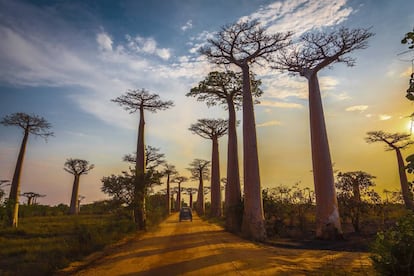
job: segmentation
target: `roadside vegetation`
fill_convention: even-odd
[[[101,250],[106,246],[115,242],[129,235],[137,234],[136,229],[130,211],[109,200],[81,206],[81,213],[75,216],[68,215],[70,210],[68,206],[63,204],[53,207],[41,205],[20,206],[18,228],[4,227],[5,216],[3,214],[0,228],[0,275],[49,275],[67,266],[72,262],[80,260],[93,252]],[[156,203],[160,201],[156,197],[148,197],[148,211],[152,213],[147,222],[150,228],[154,227],[165,218],[166,213],[165,208],[159,208]],[[5,207],[1,207],[1,214],[5,213]]]

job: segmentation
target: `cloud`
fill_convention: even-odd
[[[260,124],[257,124],[257,127],[262,127],[275,126],[283,124],[281,122],[276,120],[272,120],[272,121],[265,122]]]
[[[269,33],[279,32],[294,31],[296,35],[300,35],[309,30],[325,27],[333,26],[345,21],[352,12],[352,8],[345,6],[348,0],[326,1],[298,0],[293,0],[289,1],[278,1],[266,6],[264,6],[253,13],[247,16],[240,18],[240,21],[251,20],[259,20],[263,25],[268,27]]]
[[[137,35],[134,37],[129,36],[131,35],[126,35],[125,37],[127,41],[126,47],[130,50],[136,53],[143,53],[152,55],[156,55],[164,60],[168,60],[171,56],[170,49],[166,48],[158,48],[157,46],[157,42],[152,38],[147,38]]]
[[[193,27],[192,20],[188,20],[181,28],[182,31],[185,31],[192,28]]]
[[[100,49],[106,51],[112,51],[112,46],[113,42],[111,38],[107,33],[103,32],[97,34],[96,40]]]
[[[368,105],[354,105],[356,106],[351,106],[345,109],[345,111],[351,112],[354,111],[358,111],[362,112],[368,109]]]
[[[388,120],[392,118],[392,116],[387,114],[380,114],[382,115],[378,115],[379,120],[383,121]]]
[[[274,107],[283,108],[303,108],[303,105],[296,103],[283,102],[273,101],[261,100],[260,102],[260,106]]]

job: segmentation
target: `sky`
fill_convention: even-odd
[[[399,42],[414,26],[414,0],[387,0],[292,0],[288,1],[252,0],[218,0],[84,1],[42,0],[36,1],[0,0],[0,118],[18,111],[43,116],[51,125],[55,136],[46,140],[30,135],[23,166],[21,192],[34,192],[47,195],[37,201],[42,204],[69,204],[74,177],[62,169],[67,158],[87,159],[96,168],[80,178],[80,194],[85,196],[84,203],[108,198],[100,191],[102,177],[128,170],[128,164],[122,161],[123,155],[134,152],[136,148],[138,114],[130,114],[111,101],[131,89],[143,89],[159,94],[161,99],[174,101],[174,108],[156,113],[146,113],[146,143],[161,150],[168,162],[176,166],[181,175],[188,176],[187,166],[195,158],[211,160],[211,142],[191,133],[187,128],[201,118],[227,118],[227,111],[219,107],[209,108],[204,104],[184,95],[212,70],[218,69],[211,65],[197,52],[222,26],[245,20],[259,20],[269,33],[293,31],[295,39],[307,31],[331,31],[344,26],[350,28],[368,28],[376,35],[369,39],[369,48],[351,53],[356,60],[354,68],[336,64],[319,72],[319,76],[332,160],[335,170],[344,172],[361,170],[374,175],[377,191],[399,189],[397,163],[394,152],[385,151],[382,144],[367,144],[364,139],[367,131],[409,132],[410,120],[407,116],[413,113],[414,104],[405,99],[414,52],[402,53],[409,48]],[[263,96],[255,107],[261,182],[263,188],[300,183],[301,187],[313,187],[306,79],[277,71],[267,66],[251,68],[262,81]],[[20,128],[0,125],[0,180],[12,178],[23,134]],[[226,151],[227,137],[220,138],[221,177],[226,176]],[[241,126],[238,126],[241,167],[242,151]],[[197,187],[196,182],[189,181],[182,186]],[[414,152],[412,148],[404,151],[404,157]]]

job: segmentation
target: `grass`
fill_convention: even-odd
[[[51,275],[57,270],[63,268],[73,261],[79,260],[94,251],[100,250],[106,245],[112,243],[130,233],[134,231],[134,224],[126,219],[120,219],[112,215],[89,215],[67,216],[59,216],[29,217],[20,218],[18,229],[6,228],[0,228],[0,275]]]

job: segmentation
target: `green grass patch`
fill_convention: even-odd
[[[130,220],[112,215],[92,215],[62,216],[26,217],[20,219],[18,229],[6,228],[0,228],[0,275],[50,275],[57,270],[67,266],[70,262],[78,260],[93,252],[101,249],[106,245],[115,242],[127,234],[135,231],[135,226]]]

